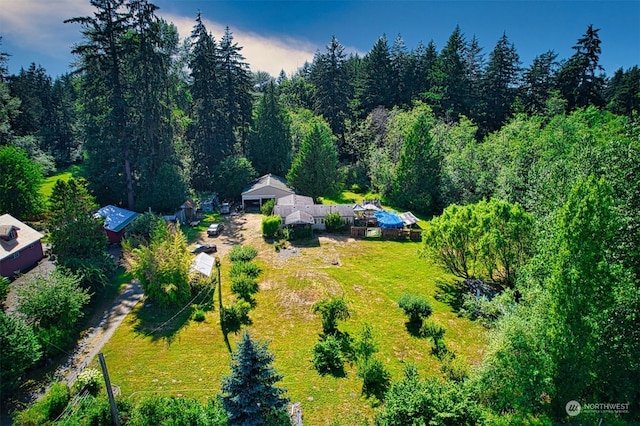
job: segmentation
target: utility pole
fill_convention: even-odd
[[[232,353],[232,351],[228,337],[227,331],[224,322],[223,308],[222,299],[221,274],[220,265],[220,258],[215,256],[215,264],[217,271],[218,288],[219,310],[221,330],[229,353]]]
[[[105,360],[103,354],[99,353],[98,355],[100,364],[105,382],[108,398],[110,403],[112,416],[114,420],[114,426],[120,426],[120,421],[110,381]]]

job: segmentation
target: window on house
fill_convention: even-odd
[[[20,252],[17,252],[13,254],[12,257],[13,259],[17,259],[20,255]]]

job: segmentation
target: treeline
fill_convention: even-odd
[[[72,49],[77,56],[72,73],[52,80],[43,68],[34,64],[15,75],[8,75],[5,65],[8,55],[2,55],[0,144],[19,146],[41,165],[45,174],[81,161],[84,175],[100,204],[115,204],[138,210],[171,211],[195,191],[218,192],[230,198],[255,177],[268,172],[288,176],[291,184],[317,197],[343,188],[378,191],[393,204],[425,213],[439,212],[450,200],[435,194],[411,193],[417,182],[433,188],[440,184],[432,171],[403,173],[408,156],[425,154],[422,141],[427,128],[409,130],[401,118],[418,103],[432,110],[429,127],[451,125],[467,120],[473,123],[475,141],[479,142],[517,115],[548,117],[591,105],[628,117],[640,108],[640,73],[637,67],[617,70],[609,79],[599,66],[600,46],[598,30],[589,25],[574,47],[575,55],[561,61],[553,50],[539,54],[527,68],[523,67],[513,43],[504,34],[487,55],[476,38],[467,39],[458,26],[440,51],[433,42],[409,50],[399,35],[391,44],[383,34],[365,56],[347,55],[336,37],[291,77],[282,72],[277,78],[250,70],[228,27],[218,41],[207,29],[199,13],[190,36],[181,43],[175,26],[156,16],[157,7],[147,0],[93,2],[95,15],[68,19],[69,25],[79,25],[84,39]],[[440,166],[438,156],[426,158],[428,169]],[[391,176],[384,164],[399,165],[398,175]],[[305,184],[311,176],[323,176],[323,184]],[[313,130],[312,121],[319,126],[309,144],[302,143]]]

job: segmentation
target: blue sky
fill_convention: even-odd
[[[390,45],[399,33],[410,50],[420,42],[427,43],[433,39],[438,49],[442,48],[455,26],[459,25],[467,38],[477,37],[487,56],[504,31],[516,47],[525,68],[535,56],[553,48],[561,58],[567,58],[574,52],[571,48],[590,23],[599,28],[602,47],[601,64],[609,76],[621,66],[626,69],[640,63],[640,0],[609,1],[495,0],[402,1],[382,0],[372,1],[308,0],[304,1],[266,0],[259,1],[239,0],[156,0],[160,15],[177,26],[182,37],[188,37],[193,26],[196,14],[199,9],[210,32],[217,38],[221,36],[225,26],[229,26],[253,70],[265,70],[276,76],[282,68],[289,74],[312,57],[318,49],[323,50],[333,34],[351,52],[365,54],[382,34],[386,34]],[[11,55],[8,64],[11,74],[33,62],[40,64],[53,76],[67,72],[73,57],[69,52],[73,43],[81,40],[78,25],[62,23],[64,19],[93,13],[89,0],[0,0],[0,34],[3,38],[1,49]]]

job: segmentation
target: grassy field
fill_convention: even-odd
[[[40,193],[47,199],[51,196],[54,186],[57,181],[61,179],[67,181],[73,177],[78,177],[80,173],[80,166],[72,166],[54,175],[45,178],[43,183],[40,189]]]
[[[352,317],[339,324],[339,328],[355,337],[365,322],[371,324],[380,350],[378,354],[395,379],[401,378],[404,363],[415,363],[423,374],[440,374],[440,362],[431,354],[429,341],[411,336],[405,328],[405,317],[395,302],[404,291],[428,296],[434,310],[433,318],[446,328],[445,342],[451,350],[471,363],[476,363],[481,359],[485,345],[485,333],[480,325],[458,317],[451,309],[433,298],[437,280],[447,279],[443,271],[416,256],[420,243],[404,242],[352,240],[345,237],[322,236],[305,244],[291,246],[295,251],[278,252],[256,235],[247,242],[259,249],[258,261],[263,270],[256,308],[250,313],[253,323],[249,328],[253,337],[269,342],[269,348],[275,355],[274,366],[285,377],[280,384],[288,389],[288,397],[294,402],[301,401],[306,425],[324,425],[339,421],[342,425],[359,424],[372,417],[375,408],[361,394],[361,380],[357,378],[355,365],[346,365],[346,377],[320,376],[311,365],[311,351],[321,331],[320,319],[310,311],[313,303],[330,295],[343,295],[348,302]],[[112,382],[120,387],[123,397],[135,399],[149,393],[205,398],[212,397],[219,392],[222,375],[228,374],[230,358],[220,330],[217,311],[208,312],[205,321],[200,323],[189,320],[187,311],[170,321],[161,329],[149,333],[171,315],[156,312],[154,308],[138,305],[103,350],[109,369]],[[228,303],[231,299],[228,275],[229,261],[222,258],[223,298]],[[234,348],[240,336],[230,335]]]

